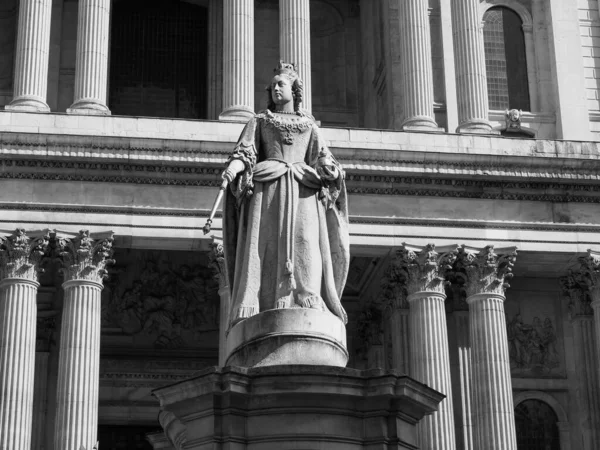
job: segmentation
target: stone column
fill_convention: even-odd
[[[456,256],[457,246],[441,247],[438,254],[433,243],[423,247],[410,246],[404,243],[395,262],[403,276],[408,296],[411,350],[410,375],[417,380],[427,385],[447,396],[440,404],[437,412],[424,418],[417,426],[419,437],[419,448],[425,450],[443,450],[456,448],[454,422],[446,315],[444,302],[446,297],[444,290],[446,272],[452,268],[452,264]]]
[[[402,128],[408,131],[412,130],[439,131],[434,118],[433,105],[434,101],[431,44],[428,5],[428,0],[399,0],[400,42],[400,60],[402,68],[403,104],[403,119]]]
[[[382,290],[380,295],[382,304],[386,305],[386,315],[389,314],[390,327],[391,355],[391,368],[401,373],[410,374],[409,315],[409,305],[407,299],[406,289],[403,282],[402,273],[398,264],[392,262],[386,270],[381,283]]]
[[[75,87],[74,102],[66,113],[75,114],[106,115],[111,113],[106,105],[107,97],[110,11],[111,0],[79,0],[75,79]]]
[[[99,378],[100,346],[101,297],[102,283],[107,274],[106,265],[111,263],[113,237],[112,232],[92,235],[85,229],[72,238],[57,237],[57,256],[61,263],[65,281],[62,286],[64,290],[64,299],[59,349],[60,353],[58,373],[57,406],[54,450],[92,450],[97,442]]]
[[[38,286],[38,272],[49,241],[47,232],[32,238],[26,235],[24,229],[18,229],[10,235],[0,235],[0,450],[30,450],[33,412],[34,376],[37,311],[36,297]]]
[[[489,113],[485,59],[482,26],[479,9],[479,0],[451,0],[453,33],[454,41],[456,79],[457,89],[459,125],[456,131],[460,133],[489,134],[493,131],[488,119]]]
[[[254,115],[254,0],[223,0],[223,110],[220,115],[220,120],[247,121]]]
[[[312,112],[311,89],[311,64],[310,15],[309,0],[279,0],[279,20],[280,52],[281,58],[287,63],[295,64],[298,73],[303,83],[303,97],[301,107],[307,111]]]
[[[508,349],[508,342],[504,309],[505,289],[510,286],[504,281],[512,277],[512,267],[516,258],[516,247],[498,249],[496,254],[493,246],[487,246],[483,249],[474,249],[463,246],[459,252],[456,268],[466,274],[465,288],[470,312],[469,324],[471,349],[471,382],[474,448],[492,450],[517,450],[514,409]]]
[[[582,450],[588,450],[600,448],[600,390],[598,386],[599,374],[598,359],[600,355],[598,351],[598,321],[598,296],[600,288],[598,270],[599,262],[597,253],[589,251],[587,256],[579,259],[580,267],[560,279],[563,293],[568,300],[573,333],[575,363],[577,368],[577,387],[581,435]]]
[[[210,253],[210,264],[214,272],[219,284],[220,309],[219,320],[219,366],[224,366],[226,358],[226,341],[229,322],[230,296],[230,291],[226,271],[224,252],[222,240],[214,239],[211,246],[212,250]]]
[[[49,59],[50,32],[52,0],[20,0],[16,54],[15,61],[14,97],[11,103],[6,106],[6,110],[18,110],[23,111],[46,112],[51,111],[46,103]]]

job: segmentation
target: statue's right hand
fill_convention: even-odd
[[[226,180],[230,183],[234,180],[239,173],[243,170],[245,166],[242,161],[238,159],[233,159],[223,173],[222,178]]]

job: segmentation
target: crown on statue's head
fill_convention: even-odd
[[[278,66],[273,70],[277,74],[284,74],[297,78],[298,76],[297,72],[296,67],[294,64],[286,63],[282,60],[280,60]]]

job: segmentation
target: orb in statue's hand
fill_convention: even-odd
[[[272,99],[275,104],[279,106],[284,105],[288,103],[293,102],[292,83],[289,78],[284,75],[276,75],[273,79],[271,85],[271,91]]]

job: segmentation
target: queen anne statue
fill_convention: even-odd
[[[268,88],[268,108],[251,119],[244,129],[229,160],[222,177],[230,183],[224,206],[224,242],[232,304],[230,314],[230,326],[266,310],[294,308],[309,308],[332,313],[345,324],[348,319],[340,301],[349,266],[349,245],[347,201],[343,170],[328,149],[312,116],[300,108],[303,90],[301,81],[293,65],[280,62]]]

